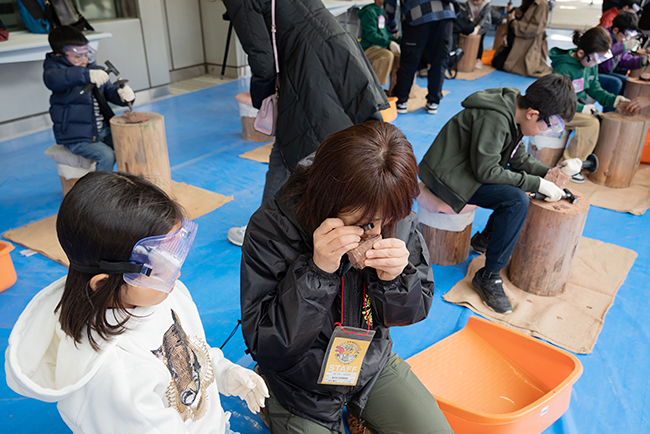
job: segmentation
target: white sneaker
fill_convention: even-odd
[[[241,247],[243,243],[246,230],[247,226],[240,227],[234,227],[229,229],[227,236],[228,240],[233,244]]]
[[[481,69],[483,65],[482,61],[481,59],[477,59],[476,63],[475,64],[475,69]]]
[[[427,103],[425,107],[426,112],[429,114],[437,114],[438,104],[434,103]]]

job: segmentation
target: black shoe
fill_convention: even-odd
[[[508,299],[503,290],[502,283],[503,282],[499,272],[490,273],[486,273],[484,268],[477,271],[472,281],[472,286],[479,294],[486,305],[495,312],[503,314],[510,314],[512,311],[512,307]]]
[[[484,254],[485,253],[491,237],[490,236],[491,234],[486,235],[485,233],[478,232],[471,238],[470,245],[473,250],[480,254]]]

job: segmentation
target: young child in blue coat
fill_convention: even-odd
[[[48,40],[53,51],[47,54],[44,63],[44,83],[52,92],[50,99],[50,115],[53,122],[53,129],[56,142],[75,154],[96,161],[96,171],[112,171],[115,163],[115,157],[109,124],[110,118],[115,115],[107,102],[123,106],[135,99],[134,91],[127,85],[121,88],[112,84],[109,80],[108,74],[99,66],[95,64],[96,52],[88,43],[86,37],[77,29],[67,26],[59,26],[49,32]]]

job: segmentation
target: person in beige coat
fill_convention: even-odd
[[[511,48],[503,68],[505,71],[531,77],[541,77],[551,73],[552,68],[547,65],[548,50],[546,30],[549,16],[549,6],[547,0],[523,0],[521,6],[515,10],[515,19],[510,22],[511,31],[514,36]]]

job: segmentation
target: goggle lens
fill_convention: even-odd
[[[88,64],[93,63],[96,58],[97,51],[89,45],[83,46],[65,46],[64,51],[73,65],[77,66],[81,65],[83,61],[87,59]]]
[[[541,135],[549,136],[561,133],[565,129],[565,125],[563,120],[560,116],[556,115],[552,115],[549,118],[548,124],[545,120],[539,120],[537,124],[540,131],[541,131]]]

